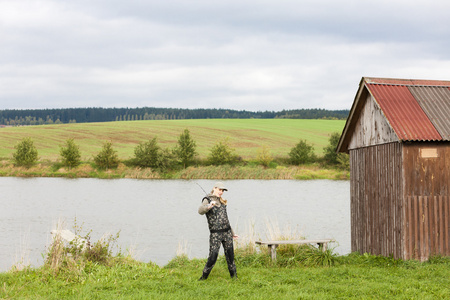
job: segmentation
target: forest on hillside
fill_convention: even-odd
[[[295,110],[291,110],[255,112],[243,110],[217,109],[197,109],[163,108],[146,107],[138,108],[107,108],[93,107],[91,108],[71,108],[49,109],[23,109],[25,110],[14,109],[0,110],[0,125],[11,126],[37,125],[67,123],[107,122],[116,121],[155,120],[196,119],[247,119],[251,118],[260,119],[282,118],[297,119],[346,119],[350,110],[301,109]]]

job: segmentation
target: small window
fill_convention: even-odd
[[[420,149],[420,154],[421,158],[436,158],[438,157],[438,153],[437,148],[424,148]]]

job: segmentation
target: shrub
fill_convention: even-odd
[[[257,162],[261,165],[267,168],[268,167],[270,166],[273,160],[273,158],[270,152],[270,148],[266,146],[263,146],[262,148],[258,150],[257,157]]]
[[[173,153],[170,149],[166,148],[159,150],[157,164],[157,169],[162,172],[166,172],[166,171],[171,169],[174,168],[175,161],[175,157]]]
[[[30,167],[37,162],[38,158],[38,152],[31,138],[25,138],[15,146],[16,151],[13,155],[13,159],[14,165],[19,166],[23,166],[28,168]]]
[[[70,168],[78,166],[81,162],[81,156],[79,148],[79,146],[75,144],[74,139],[68,139],[66,142],[66,146],[60,148],[60,155],[62,159],[62,164],[67,167]]]
[[[118,152],[113,149],[111,142],[105,142],[101,151],[94,157],[94,161],[98,167],[102,169],[106,169],[117,168],[119,164],[119,159],[117,153]]]
[[[147,141],[149,142],[141,143],[135,147],[134,152],[135,155],[134,160],[135,165],[144,168],[158,168],[158,159],[160,148],[157,143],[157,138],[152,138],[154,139]]]
[[[135,149],[135,156],[133,160],[133,164],[140,167],[144,168],[148,168],[157,169],[162,172],[164,172],[169,169],[173,167],[174,163],[174,155],[172,151],[167,148],[163,149],[158,146],[156,137],[152,139],[145,143],[140,143]]]
[[[336,149],[340,138],[340,134],[337,132],[333,132],[335,133],[332,133],[329,139],[329,144],[324,149],[324,159],[326,163],[331,164],[338,164],[337,157]]]
[[[306,140],[300,140],[298,144],[292,148],[290,152],[289,151],[290,162],[295,165],[297,165],[314,162],[317,158],[315,154],[314,153],[314,149],[312,145],[307,144]]]
[[[324,148],[324,161],[329,164],[338,166],[338,167],[342,169],[347,170],[349,169],[349,155],[345,153],[337,153],[336,150],[339,142],[340,136],[341,135],[337,132],[333,132],[335,133],[332,133],[329,139],[329,145]]]
[[[193,161],[196,154],[196,142],[191,138],[190,133],[188,129],[185,129],[178,139],[178,144],[176,148],[175,147],[174,152],[177,157],[179,161],[183,166],[185,168],[189,166]]]
[[[232,164],[237,162],[239,157],[235,154],[235,150],[229,145],[228,138],[225,139],[215,144],[212,148],[209,157],[208,155],[208,160],[209,164],[213,165],[217,165]]]
[[[338,153],[337,157],[338,167],[341,169],[345,170],[349,170],[350,169],[350,165],[349,156],[347,153]]]
[[[119,231],[115,236],[111,234],[105,235],[91,246],[85,249],[82,254],[84,258],[88,261],[101,264],[107,265],[113,257],[113,249],[119,237]]]

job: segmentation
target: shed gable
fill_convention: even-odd
[[[355,149],[358,145],[363,146],[382,144],[390,141],[409,142],[450,142],[450,81],[401,79],[375,78],[363,77],[339,141],[336,151],[348,153],[350,149]],[[372,113],[373,117],[369,116],[367,103],[373,101],[378,105],[371,107],[377,110]],[[376,122],[371,123],[366,120],[382,117],[386,118],[386,123]],[[384,137],[378,137],[376,132],[388,134]],[[370,133],[368,137],[363,137],[361,132]],[[373,97],[367,102],[369,94]],[[369,127],[372,123],[373,128]]]
[[[392,128],[386,120],[386,118],[378,105],[369,93],[361,110],[349,143],[348,150],[359,148],[389,143],[399,141],[399,140]]]

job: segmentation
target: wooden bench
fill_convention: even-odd
[[[267,245],[271,252],[271,256],[273,261],[277,260],[276,259],[276,248],[280,245],[295,244],[299,245],[306,244],[317,244],[322,251],[326,251],[328,246],[329,241],[330,242],[335,242],[335,240],[331,239],[317,239],[313,240],[291,240],[269,241],[255,241],[256,244],[261,245]]]

